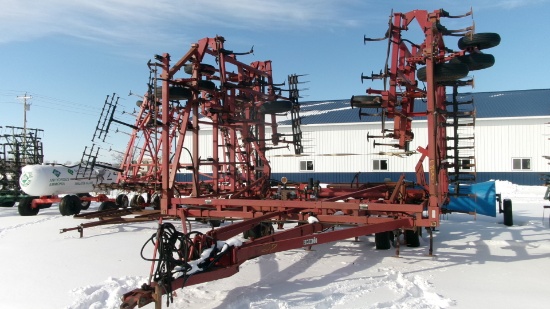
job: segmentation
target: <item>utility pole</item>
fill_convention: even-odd
[[[23,163],[26,163],[26,154],[27,150],[26,139],[27,132],[26,131],[26,125],[27,121],[26,116],[27,111],[31,109],[30,108],[31,104],[28,104],[27,101],[28,99],[32,99],[32,96],[28,96],[26,92],[24,96],[20,96],[16,97],[19,99],[23,99],[24,114],[23,129],[23,145],[22,154],[21,158]]]

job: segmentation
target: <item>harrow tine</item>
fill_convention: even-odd
[[[380,38],[367,38],[364,34],[364,44],[366,44],[366,42],[379,41],[386,40],[384,39],[389,39],[391,34],[392,25],[393,13],[393,9],[392,9],[389,17],[388,28],[388,29],[385,34],[384,37]]]
[[[469,11],[464,14],[460,15],[454,15],[456,16],[451,15],[446,11],[442,9],[440,10],[441,16],[441,17],[454,18],[461,18],[469,16],[472,16],[473,19],[473,10],[471,6],[470,11]]]

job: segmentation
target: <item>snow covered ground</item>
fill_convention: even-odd
[[[502,214],[495,218],[458,214],[446,215],[434,238],[435,256],[428,256],[428,239],[425,233],[418,248],[401,247],[400,257],[394,257],[395,250],[375,251],[373,236],[360,237],[358,243],[352,239],[314,246],[312,252],[298,249],[261,257],[244,263],[237,274],[228,278],[189,287],[177,291],[178,296],[170,308],[274,308],[495,308],[547,308],[550,303],[550,244],[549,209],[543,222],[543,205],[550,205],[543,197],[546,188],[537,186],[517,186],[507,182],[497,181],[497,192],[512,200],[514,226],[504,226]],[[139,257],[141,246],[156,230],[156,222],[96,227],[84,230],[84,237],[80,239],[77,231],[59,233],[61,228],[73,227],[83,222],[69,217],[62,217],[55,205],[33,217],[19,217],[17,207],[0,209],[0,265],[2,281],[0,285],[0,308],[25,309],[93,308],[97,309],[118,308],[122,293],[138,287],[147,280],[150,264]],[[205,230],[209,227],[194,222],[193,229]],[[99,205],[92,204],[91,210]]]

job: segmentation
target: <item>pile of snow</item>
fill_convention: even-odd
[[[501,214],[497,218],[456,214],[444,216],[441,225],[434,234],[434,256],[427,256],[429,239],[424,233],[419,248],[401,247],[399,258],[395,257],[395,250],[375,251],[373,237],[369,235],[322,245],[315,245],[311,251],[299,249],[264,256],[245,262],[234,276],[177,290],[177,296],[170,308],[263,308],[400,308],[481,308],[488,307],[515,308],[545,308],[550,301],[546,283],[550,277],[550,268],[547,261],[550,256],[550,243],[549,210],[542,221],[543,205],[550,205],[543,197],[546,188],[541,186],[520,186],[504,181],[497,181],[495,186],[504,199],[512,199],[514,226],[505,226]],[[141,259],[139,253],[146,240],[156,232],[157,222],[96,227],[85,229],[83,239],[76,231],[59,234],[60,228],[75,227],[83,221],[61,216],[55,204],[52,208],[41,210],[36,217],[19,217],[16,208],[0,208],[0,250],[3,280],[0,286],[1,307],[22,309],[41,308],[49,309],[70,308],[119,308],[121,294],[139,287],[148,280],[151,264]],[[206,232],[209,226],[193,221],[193,229]],[[238,240],[231,240],[230,245],[239,245]],[[93,203],[90,212],[99,206]],[[155,308],[152,303],[144,308]],[[179,222],[173,222],[180,229]]]

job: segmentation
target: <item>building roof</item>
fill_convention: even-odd
[[[491,92],[467,93],[459,94],[458,101],[467,101],[473,99],[476,110],[477,118],[525,117],[536,116],[550,116],[550,89],[537,89],[533,90],[520,90]],[[351,108],[350,99],[341,99],[343,100],[317,101],[300,102],[300,115],[302,118],[302,124],[346,123],[369,122],[380,121],[380,116],[363,116],[359,118],[359,108]],[[420,111],[425,110],[425,103],[421,100],[415,101],[415,110]],[[280,119],[279,124],[284,125],[291,125],[290,116]],[[362,112],[376,113],[376,109],[363,109]],[[451,95],[447,100],[452,100]]]

